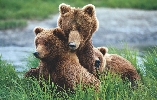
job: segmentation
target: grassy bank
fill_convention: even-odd
[[[145,53],[141,61],[143,63],[139,65],[139,61],[137,59],[138,51],[131,51],[130,49],[126,48],[122,50],[111,48],[109,49],[110,53],[116,53],[128,59],[136,68],[140,74],[142,79],[143,80],[139,81],[139,85],[138,89],[134,89],[134,90],[130,88],[130,83],[126,81],[125,85],[120,78],[109,75],[106,78],[102,77],[101,82],[101,86],[100,93],[95,93],[92,89],[88,88],[87,89],[86,91],[82,91],[80,88],[76,88],[76,90],[75,94],[71,94],[71,93],[68,94],[64,92],[56,92],[56,90],[51,90],[51,88],[55,88],[55,86],[53,85],[49,85],[49,83],[44,83],[44,87],[45,91],[42,90],[36,80],[27,79],[23,78],[19,78],[12,65],[0,59],[0,100],[50,100],[54,99],[59,100],[65,99],[72,100],[99,100],[97,99],[106,100],[155,100],[157,97],[157,47],[156,47],[149,52]],[[28,58],[28,67],[36,67],[38,63],[38,60],[31,56],[29,57]],[[141,68],[139,67],[145,67],[145,72],[139,69]]]
[[[27,25],[26,20],[41,20],[48,17],[50,15],[58,12],[58,8],[59,4],[64,2],[65,3],[72,5],[70,6],[82,7],[87,4],[91,3],[95,5],[97,7],[110,7],[117,8],[115,7],[124,8],[132,8],[141,9],[152,10],[156,10],[157,8],[157,1],[155,0],[75,0],[75,2],[72,0],[17,0],[0,0],[0,30],[2,30],[10,28],[23,27]]]

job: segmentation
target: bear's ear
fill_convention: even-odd
[[[66,36],[65,35],[61,28],[57,27],[59,28],[55,28],[53,32],[53,34],[59,38],[59,39],[63,40],[67,40]]]
[[[44,30],[44,29],[40,27],[36,27],[35,29],[34,27],[34,31],[35,35],[36,35]]]
[[[98,47],[98,50],[104,55],[108,52],[108,48],[106,47]]]
[[[91,4],[89,4],[83,7],[83,11],[86,13],[84,14],[88,14],[91,18],[95,13],[95,6]]]
[[[59,5],[59,10],[61,15],[63,15],[71,10],[71,9],[70,5],[68,5],[63,3]]]

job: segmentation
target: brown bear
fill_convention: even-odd
[[[94,65],[95,64],[94,72],[95,72],[97,73],[93,73],[98,77],[100,73],[101,74],[103,71],[105,66],[103,65],[107,62],[105,60],[104,62],[103,55],[97,48],[93,47],[95,61]],[[80,39],[80,35],[77,33],[72,32],[71,34],[70,32],[69,39],[71,41],[75,41],[76,47],[77,49],[78,48],[78,44]],[[70,49],[71,52],[77,52],[74,50],[75,51],[71,50],[71,49],[75,48],[75,45],[74,47],[72,43],[70,43]]]
[[[96,48],[94,46],[93,51],[94,49],[95,63],[96,75],[99,79],[99,77],[102,73],[103,75],[104,69],[105,71],[106,59],[104,59],[104,55]]]
[[[34,56],[40,59],[40,61],[39,66],[35,69],[31,69],[24,75],[27,77],[34,75],[32,72],[39,73],[39,76],[42,76],[45,80],[49,80],[50,77],[50,81],[62,88],[63,88],[66,90],[71,89],[69,90],[74,90],[75,86],[81,83],[81,85],[86,86],[84,85],[91,86],[95,86],[93,87],[97,90],[99,89],[100,81],[92,74],[87,71],[84,67],[80,65],[78,57],[77,57],[75,52],[70,52],[67,43],[68,41],[64,33],[60,28],[50,29],[46,29],[38,27],[34,29],[34,31],[36,35],[35,40],[36,51],[34,54]],[[37,71],[39,72],[35,72],[35,70]],[[35,77],[37,76],[36,74]]]
[[[135,68],[131,63],[132,62],[130,62],[126,59],[121,56],[120,56],[116,54],[108,54],[108,48],[106,47],[100,47],[96,48],[101,51],[100,52],[104,55],[104,60],[106,60],[106,64],[104,72],[105,71],[109,72],[108,71],[111,73],[115,73],[121,75],[122,80],[126,80],[126,78],[131,82],[131,86],[133,87],[138,85],[135,83],[135,81],[140,79],[140,77]]]
[[[80,64],[84,67],[91,73],[95,74],[95,65],[94,67],[95,61],[94,52],[91,38],[94,32],[97,30],[98,26],[98,21],[95,13],[95,9],[94,5],[90,4],[89,4],[85,6],[81,9],[82,8],[76,8],[72,7],[69,5],[63,3],[62,5],[61,3],[59,7],[60,15],[58,19],[58,25],[64,32],[66,36],[67,38],[68,36],[68,44],[71,51],[76,51],[76,53],[79,59]]]

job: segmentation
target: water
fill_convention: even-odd
[[[127,43],[128,46],[131,47],[135,48],[152,46],[157,45],[157,11],[136,10],[134,9],[121,9],[115,8],[117,9],[107,8],[96,8],[96,14],[99,21],[99,27],[98,31],[95,32],[92,39],[93,41],[93,45],[97,47],[98,46],[110,46],[115,47],[122,48],[122,42]],[[60,14],[55,14],[57,15],[50,16],[49,18],[42,21],[28,21],[28,25],[24,28],[20,29],[0,30],[0,54],[2,54],[2,59],[11,62],[15,67],[16,71],[23,71],[26,67],[27,62],[27,58],[34,50],[34,38],[35,36],[33,30],[36,26],[38,26],[46,28],[52,28],[57,26],[57,19],[59,15]],[[139,60],[140,64],[141,60]]]
[[[2,59],[5,60],[6,60],[12,64],[13,64],[14,67],[15,65],[15,70],[18,72],[20,72],[26,69],[27,61],[28,56],[30,56],[34,50],[34,48],[30,47],[20,47],[11,46],[7,47],[0,47],[0,54],[2,55]]]

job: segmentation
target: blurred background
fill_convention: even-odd
[[[115,47],[121,49],[126,45],[131,48],[139,50],[141,52],[148,48],[155,48],[157,45],[157,0],[74,0],[76,1],[70,0],[0,0],[0,54],[2,55],[2,59],[9,61],[16,67],[17,71],[21,71],[25,68],[26,62],[27,57],[34,51],[34,38],[35,36],[33,32],[34,27],[39,26],[46,28],[52,28],[57,26],[57,20],[59,13],[58,7],[60,3],[65,3],[70,5],[73,7],[79,7],[81,8],[87,4],[91,4],[95,5],[96,9],[96,15],[99,21],[99,28],[94,34],[92,38],[94,47],[100,46]]]

